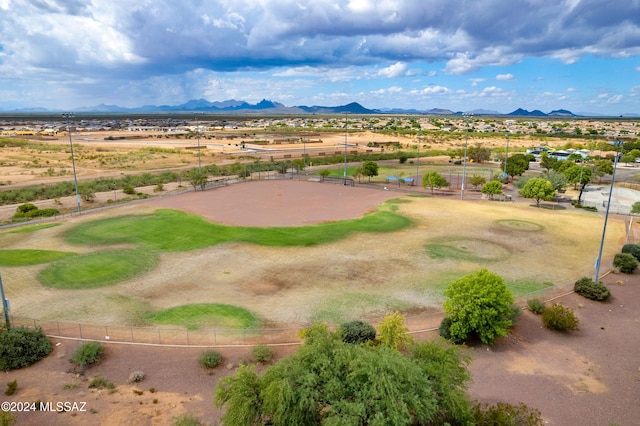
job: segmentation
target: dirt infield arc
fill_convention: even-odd
[[[338,220],[353,219],[375,210],[383,201],[400,196],[392,191],[376,190],[341,185],[289,180],[266,180],[239,184],[235,184],[207,191],[196,191],[150,201],[152,205],[164,208],[178,209],[200,215],[215,222],[236,226],[300,226]],[[242,185],[242,190],[238,190],[237,185]]]

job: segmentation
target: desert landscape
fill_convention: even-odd
[[[47,265],[3,268],[3,277],[14,317],[124,327],[155,327],[143,321],[149,313],[183,304],[210,302],[240,305],[260,317],[263,326],[298,329],[316,321],[340,322],[359,317],[375,323],[388,310],[404,311],[416,338],[438,338],[417,318],[440,310],[443,288],[451,281],[484,265],[502,276],[522,302],[528,295],[557,300],[576,309],[582,329],[568,337],[543,329],[538,317],[526,311],[517,327],[494,347],[472,346],[473,397],[483,402],[524,402],[541,410],[548,424],[572,424],[581,412],[580,424],[631,424],[640,414],[632,400],[638,389],[638,366],[633,364],[638,300],[636,275],[609,274],[604,279],[614,295],[606,304],[591,302],[569,292],[575,279],[593,272],[592,259],[597,252],[602,219],[597,213],[567,209],[537,209],[522,199],[510,204],[483,200],[478,192],[465,201],[445,195],[431,197],[424,189],[408,193],[322,183],[313,177],[293,180],[267,180],[232,184],[204,192],[168,184],[164,195],[130,203],[109,205],[108,201],[125,195],[118,191],[99,194],[82,215],[70,215],[52,226],[19,233],[15,227],[0,231],[0,245],[3,250],[47,249],[85,255],[105,250],[103,245],[69,243],[64,236],[75,228],[96,226],[106,219],[154,217],[158,211],[176,210],[228,227],[269,228],[310,227],[358,218],[381,211],[411,219],[411,225],[386,234],[359,232],[318,246],[274,247],[233,241],[192,250],[159,253],[158,265],[144,274],[106,287],[78,290],[49,288],[38,283],[38,276]],[[7,380],[17,380],[21,387],[14,400],[87,400],[88,413],[21,413],[18,424],[88,424],[99,418],[100,424],[119,424],[126,419],[141,424],[170,424],[175,417],[189,412],[206,424],[217,424],[221,413],[213,407],[211,393],[217,380],[250,359],[250,346],[220,347],[225,362],[211,373],[200,368],[196,359],[203,348],[177,345],[143,345],[119,344],[100,336],[106,345],[106,360],[81,375],[70,373],[68,358],[80,341],[54,338],[55,352],[33,367],[8,373]],[[118,176],[129,168],[118,169],[129,160],[134,173],[163,169],[184,170],[198,166],[198,156],[191,140],[167,147],[160,138],[141,139],[116,145],[93,142],[88,138],[78,143],[76,163],[79,179]],[[70,178],[65,137],[44,144],[60,145],[61,151],[28,147],[4,148],[3,189]],[[612,217],[609,224],[604,259],[611,259],[626,239],[625,218]],[[203,148],[203,163],[243,160],[242,150]],[[106,376],[119,385],[116,393],[86,389],[87,376]],[[372,141],[384,142],[387,136],[366,132],[348,136],[350,143],[365,147]],[[73,211],[75,196],[36,203]],[[327,150],[340,148],[344,135],[322,135]],[[139,385],[127,385],[128,374],[142,368],[148,377]],[[295,345],[274,346],[278,358],[294,351]],[[503,139],[469,139],[469,143],[503,145]],[[449,157],[422,158],[425,165],[449,163]],[[524,137],[513,145],[522,148],[544,142]],[[54,168],[53,177],[33,165],[34,161]],[[401,137],[399,143],[416,144],[417,138]],[[5,217],[14,213],[16,205],[3,207]],[[465,139],[457,139],[448,146],[462,146]],[[145,145],[164,148],[158,151],[145,149]],[[91,209],[97,205],[110,206],[107,210]],[[140,188],[152,195],[154,188]],[[198,328],[216,327],[214,322]],[[299,143],[288,147],[299,151]]]

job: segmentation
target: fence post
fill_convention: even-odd
[[[82,325],[81,323],[77,324],[79,325],[79,333],[81,340],[82,338]]]

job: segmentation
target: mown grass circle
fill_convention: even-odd
[[[215,304],[194,304],[182,305],[159,311],[150,314],[145,317],[146,321],[156,324],[183,326],[190,329],[195,329],[203,327],[214,328],[250,329],[260,327],[261,322],[257,316],[252,312],[244,308],[232,305],[213,303]]]
[[[527,232],[531,232],[540,231],[544,229],[542,225],[532,222],[522,220],[510,219],[504,219],[502,220],[497,220],[496,222],[499,226],[508,228],[512,230],[522,231]]]
[[[426,252],[432,259],[443,259],[462,260],[481,263],[486,262],[505,260],[511,255],[508,249],[497,243],[487,240],[471,238],[450,238],[446,240],[437,240],[431,243],[425,245]]]
[[[75,255],[74,253],[46,250],[16,249],[18,250],[0,250],[0,266],[25,266],[34,265],[52,262],[66,257]]]
[[[43,285],[54,288],[67,289],[83,289],[103,287],[119,283],[143,274],[154,268],[159,260],[156,252],[133,249],[125,249],[123,250],[111,250],[79,255],[70,258],[66,258],[54,263],[42,270],[38,276],[39,282]]]

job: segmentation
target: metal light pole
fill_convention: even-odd
[[[201,159],[200,138],[200,129],[198,115],[202,113],[195,113],[196,115],[196,126],[197,136],[198,156],[198,168],[200,173],[202,173],[201,163]]]
[[[423,135],[421,134],[419,135],[417,135],[418,142],[417,147],[417,153],[416,168],[416,172],[415,185],[418,185],[419,169],[420,153],[420,149],[421,139]]]
[[[303,137],[302,139],[303,143],[303,169],[306,169],[306,141]]]
[[[70,149],[72,161],[72,165],[74,180],[75,190],[77,205],[77,209],[78,213],[81,213],[81,206],[77,178],[75,164],[74,154],[72,140],[70,125],[70,119],[76,115],[72,112],[62,113],[62,116],[67,119],[67,127],[69,138]]]
[[[507,175],[507,163],[508,159],[509,141],[510,135],[507,131],[506,135],[507,139],[506,150],[505,156],[504,169],[503,173],[506,175]]]
[[[348,127],[348,117],[349,111],[345,111],[345,132],[344,153],[344,164],[343,181],[343,185],[347,185],[347,149]]]
[[[5,298],[4,290],[2,281],[2,277],[0,275],[0,296],[2,300],[2,305],[4,313],[7,331],[11,328],[10,324],[9,311],[9,304],[8,299]]]
[[[623,142],[618,140],[617,141],[609,143],[616,146],[616,154],[614,162],[614,168],[612,176],[606,209],[603,230],[599,249],[599,253],[595,265],[595,275],[594,282],[599,283],[599,275],[601,262],[605,236],[607,225],[611,201],[612,194],[614,186],[615,175],[618,161],[618,151],[617,147],[623,144]]]
[[[461,199],[464,199],[464,189],[466,177],[467,150],[468,144],[468,121],[471,116],[473,116],[473,113],[464,113],[461,115],[465,118],[466,126],[465,144],[463,162],[463,174],[461,188]]]

